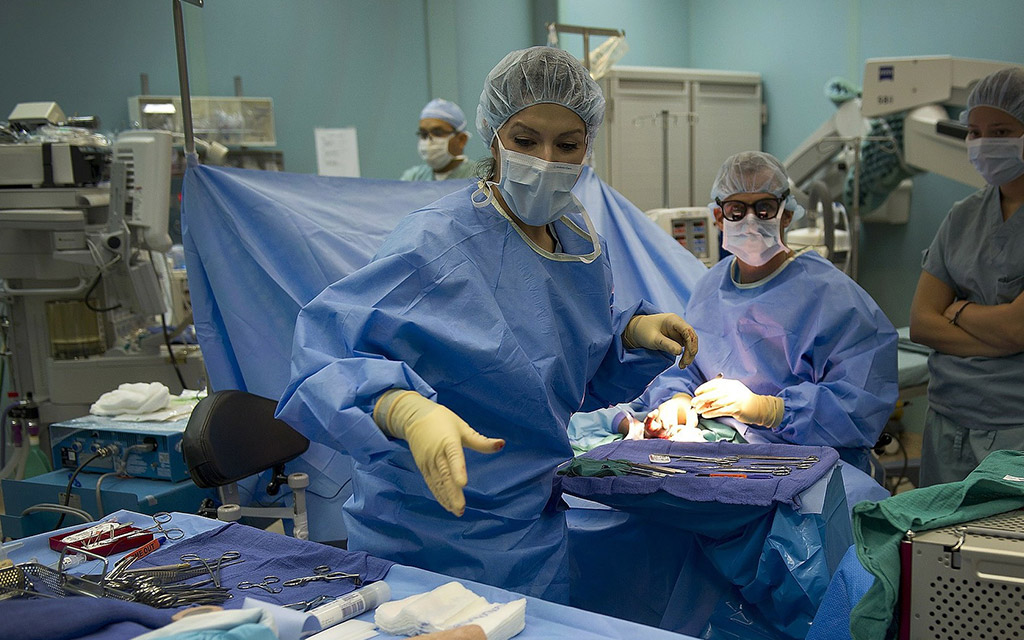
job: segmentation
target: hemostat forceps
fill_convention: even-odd
[[[347,579],[351,579],[356,587],[361,586],[362,582],[361,578],[359,574],[353,574],[336,571],[332,572],[329,566],[325,565],[321,565],[314,568],[313,575],[291,579],[284,582],[283,585],[288,587],[297,586],[303,586],[309,582],[320,581],[328,582],[338,580]]]

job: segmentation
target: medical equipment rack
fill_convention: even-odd
[[[909,536],[902,542],[904,579],[901,585],[900,604],[901,613],[900,640],[945,638],[1000,640],[1019,637],[1024,615],[1024,508]]]

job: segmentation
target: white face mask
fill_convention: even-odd
[[[739,221],[735,222],[723,219],[723,227],[724,233],[723,248],[732,253],[741,261],[751,266],[761,266],[767,263],[771,258],[786,250],[781,240],[781,226],[780,221],[783,211],[770,220],[760,220],[750,212]]]
[[[500,139],[496,134],[500,161],[500,180],[497,186],[509,208],[523,223],[533,226],[542,226],[557,220],[567,213],[577,209],[571,191],[582,171],[582,164],[549,162],[529,155],[505,149]]]
[[[986,181],[993,186],[998,186],[1008,183],[1024,174],[1024,136],[1013,138],[976,138],[967,140],[966,144],[970,161]]]
[[[429,136],[425,139],[418,140],[418,151],[420,156],[426,164],[436,171],[445,167],[456,158],[448,150],[449,141],[455,136],[453,134],[443,138],[436,138]]]

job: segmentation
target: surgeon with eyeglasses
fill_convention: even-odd
[[[421,111],[417,134],[417,150],[424,163],[405,170],[400,179],[406,181],[438,181],[442,180],[474,177],[474,163],[470,162],[463,153],[470,136],[466,129],[467,124],[465,115],[457,104],[441,98],[437,98],[427,103]]]
[[[485,178],[404,217],[370,263],[327,288],[301,310],[295,329],[291,379],[277,416],[311,439],[349,453],[354,460],[353,495],[344,508],[348,549],[562,603],[568,602],[567,525],[555,469],[573,456],[566,429],[571,414],[635,399],[664,368],[689,365],[697,350],[697,336],[681,316],[660,312],[647,302],[614,295],[610,260],[588,212],[572,193],[605,113],[601,89],[578,60],[559,48],[535,47],[510,53],[487,74],[475,121],[493,161]]]
[[[829,446],[838,450],[842,459],[870,473],[869,454],[893,410],[898,393],[896,330],[872,298],[851,279],[811,249],[795,253],[784,244],[783,231],[804,212],[789,191],[788,177],[781,163],[769,153],[747,151],[728,158],[721,167],[712,189],[714,221],[723,234],[723,247],[733,254],[712,267],[693,290],[685,315],[700,337],[700,351],[691,367],[664,372],[631,408],[637,416],[644,412],[667,433],[696,425],[699,415],[732,425],[747,442]]]

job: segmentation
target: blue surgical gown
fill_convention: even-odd
[[[659,352],[623,349],[620,334],[633,314],[656,312],[645,301],[632,301],[620,307],[613,298],[611,270],[605,252],[593,263],[553,261],[536,253],[493,205],[479,208],[472,204],[473,185],[406,217],[369,264],[327,288],[301,310],[296,324],[291,381],[279,405],[279,417],[311,439],[349,453],[354,460],[353,495],[344,508],[350,548],[410,565],[564,603],[568,599],[567,528],[553,484],[556,466],[573,456],[566,430],[570,414],[633,399],[674,359]],[[459,519],[444,510],[430,493],[404,441],[387,439],[371,418],[379,394],[391,388],[412,389],[450,408],[481,434],[507,440],[501,453],[486,455],[467,450],[466,512]],[[557,221],[553,226],[565,254],[584,255],[593,251],[592,241],[578,229]]]
[[[868,449],[873,446],[890,416],[898,396],[897,333],[880,308],[862,288],[818,254],[810,251],[798,255],[758,286],[736,285],[731,274],[734,259],[724,259],[714,266],[697,285],[684,314],[699,336],[699,349],[693,364],[684,370],[668,370],[657,379],[633,407],[638,410],[651,410],[678,392],[692,394],[699,385],[719,375],[743,382],[753,393],[777,396],[784,400],[784,418],[775,429],[745,424],[731,418],[718,418],[736,427],[747,441],[829,446],[837,449],[844,460],[870,473]]]

